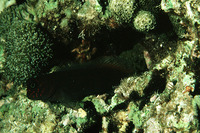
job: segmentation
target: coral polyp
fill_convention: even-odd
[[[150,13],[152,12],[147,11],[139,11],[139,12],[135,18],[134,19],[134,26],[136,29],[137,30],[141,32],[147,32],[154,29],[156,25],[156,21],[154,15]]]
[[[52,58],[53,56],[53,52],[52,47],[53,45],[48,38],[48,36],[43,33],[40,29],[37,24],[31,23],[24,21],[14,21],[10,27],[10,28],[6,34],[7,35],[4,44],[5,42],[5,48],[4,53],[5,61],[3,65],[4,67],[5,75],[8,80],[13,81],[18,84],[25,84],[29,78],[32,78],[38,76],[41,72],[45,71],[43,69],[48,66],[49,62]]]

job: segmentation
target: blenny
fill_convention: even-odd
[[[64,103],[77,101],[81,100],[85,97],[91,95],[95,95],[107,93],[111,92],[113,90],[113,86],[115,86],[119,84],[121,79],[130,75],[132,70],[128,70],[122,65],[121,61],[112,61],[107,59],[103,59],[103,61],[92,61],[88,63],[73,65],[71,67],[67,67],[63,70],[43,75],[37,78],[31,79],[29,81],[27,87],[27,95],[29,99],[48,101],[57,102],[64,102]]]

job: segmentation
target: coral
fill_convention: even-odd
[[[112,0],[108,1],[104,0],[67,1],[61,0],[27,0],[28,6],[26,14],[22,9],[18,15],[13,14],[14,17],[4,17],[9,20],[8,25],[12,27],[0,27],[1,35],[1,44],[6,44],[7,50],[16,47],[12,53],[18,52],[20,45],[25,58],[19,58],[15,61],[10,61],[17,63],[22,62],[21,66],[24,68],[23,62],[30,61],[27,57],[34,56],[44,59],[43,56],[31,54],[41,42],[42,38],[47,42],[45,46],[50,43],[49,39],[37,24],[26,20],[31,20],[36,21],[53,34],[53,37],[62,42],[67,46],[70,52],[73,51],[83,58],[87,56],[92,60],[96,57],[103,55],[107,52],[107,48],[114,53],[115,57],[122,59],[125,63],[127,68],[132,68],[133,72],[131,72],[129,77],[123,78],[118,86],[113,86],[111,94],[93,95],[89,95],[85,90],[86,97],[81,101],[76,101],[76,105],[69,106],[56,103],[45,103],[39,100],[29,100],[26,96],[26,88],[15,87],[15,93],[12,95],[6,95],[2,94],[0,98],[0,132],[106,132],[198,132],[200,128],[199,112],[200,104],[199,88],[200,62],[199,35],[200,27],[199,0],[140,0],[136,1],[132,0]],[[138,19],[138,28],[140,25],[140,30],[131,28],[138,17],[142,12],[147,15],[142,18]],[[31,40],[31,38],[34,34],[29,30],[37,29],[36,33],[41,40],[37,41],[37,39]],[[125,49],[123,52],[115,52],[116,43],[120,45],[119,49]],[[66,62],[71,65],[75,58],[67,57]],[[91,56],[89,51],[94,48],[98,48],[95,54]],[[11,7],[4,11],[6,12],[13,11],[14,13],[18,10]],[[36,47],[27,50],[22,47],[29,48],[27,43],[32,44]],[[11,59],[5,51],[4,58]],[[124,44],[128,44],[130,47],[126,49]],[[0,18],[0,21],[3,25],[4,20]],[[13,71],[23,73],[18,67],[19,71]],[[22,31],[27,34],[22,36]],[[129,38],[123,37],[130,34]],[[158,23],[166,20],[166,23]],[[10,57],[15,58],[13,53]],[[20,19],[26,17],[25,21]],[[21,12],[25,13],[20,17]],[[21,28],[21,31],[15,28]],[[31,71],[28,66],[27,70]],[[74,95],[79,96],[76,92]],[[22,43],[13,40],[18,40]],[[165,18],[161,20],[158,18]],[[41,50],[40,54],[43,55]]]
[[[137,7],[137,4],[135,0],[111,0],[109,3],[109,9],[116,21],[120,24],[125,23],[129,23],[132,19],[132,17]]]
[[[128,116],[129,120],[133,122],[133,123],[136,127],[137,128],[141,128],[142,124],[143,124],[143,120],[141,114],[142,113],[139,109],[138,106],[133,103],[130,102],[129,107],[128,107],[130,112],[129,112]]]
[[[144,90],[148,85],[152,78],[152,73],[151,71],[149,72],[144,72],[142,75],[134,77],[130,77],[123,80],[122,81],[120,85],[115,89],[115,93],[118,94],[119,94],[126,98],[130,97],[131,93],[134,92],[138,94],[139,96],[143,96],[144,94]]]
[[[139,12],[135,18],[134,17],[134,22],[133,22],[135,29],[141,32],[147,32],[154,29],[156,25],[156,20],[153,14],[150,13],[152,12],[146,11],[139,11]]]
[[[193,109],[194,107],[195,116],[199,118],[200,117],[198,113],[199,113],[200,105],[200,95],[196,95],[193,100],[192,103]],[[200,124],[198,125],[199,126],[200,126]],[[199,127],[199,128],[200,128],[200,127]]]
[[[158,121],[159,120],[157,120],[154,118],[150,118],[144,125],[144,127],[147,127],[143,130],[146,132],[150,131],[153,132],[161,132],[162,130],[161,126]]]
[[[186,31],[185,26],[184,28],[181,24],[180,26],[180,23],[184,23],[184,21],[181,17],[176,15],[170,14],[169,17],[172,24],[173,24],[174,30],[179,37],[180,38],[184,38],[186,33]]]
[[[149,69],[150,68],[155,64],[161,61],[163,61],[162,65],[166,64],[166,60],[163,59],[172,54],[177,50],[177,46],[175,38],[176,35],[174,34],[165,34],[167,33],[157,35],[152,33],[147,33],[145,37],[145,39],[142,45],[146,48],[146,59],[150,59],[148,60],[152,63],[149,65]]]
[[[79,38],[85,39],[86,38],[93,36],[101,29],[101,25],[105,24],[103,23],[105,22],[101,20],[99,16],[102,11],[101,7],[97,0],[89,0],[85,2],[81,7],[77,14],[77,19],[81,22],[80,27],[79,31],[80,30],[81,31],[79,35],[80,35]],[[80,34],[84,34],[84,36],[81,36],[82,35]]]
[[[101,95],[98,97],[93,96],[85,97],[83,100],[84,102],[89,101],[91,101],[94,105],[97,112],[101,114],[105,114],[105,113],[109,112],[110,108],[111,110],[111,106],[107,105],[109,104],[106,104],[104,100],[106,98],[102,98],[106,96],[102,95]]]
[[[62,121],[59,123],[61,124],[67,128],[67,130],[72,131],[70,130],[76,131],[76,130],[80,131],[84,131],[83,130],[86,124],[87,124],[88,127],[90,123],[91,125],[90,121],[91,122],[88,118],[88,115],[86,111],[81,108],[80,108],[76,110],[70,110],[70,112],[62,117]],[[67,125],[71,125],[74,124],[76,125],[76,128],[70,127]]]
[[[10,6],[12,7],[9,7],[3,10],[0,14],[0,26],[1,24],[0,29],[0,33],[1,33],[0,35],[3,36],[5,32],[9,29],[11,24],[12,24],[13,21],[22,20],[23,17],[22,16],[21,11],[23,7],[24,6],[17,6],[19,7],[15,6]]]
[[[150,116],[145,123],[145,131],[150,130],[152,131],[151,124],[148,123],[150,122],[157,128],[153,128],[156,130],[167,131],[174,131],[175,129],[179,131],[184,131],[188,132],[191,130],[195,130],[195,128],[197,124],[198,123],[196,119],[195,120],[194,111],[191,102],[192,102],[192,98],[187,94],[183,94],[180,90],[175,90],[177,91],[172,92],[170,96],[172,96],[170,101],[168,103],[166,99],[163,103],[162,96],[161,94],[153,104],[153,106],[149,105],[151,106],[151,110],[150,114],[153,114],[157,117],[153,117],[153,115],[149,115]],[[149,110],[147,106],[145,110]]]
[[[14,4],[16,4],[16,1],[14,0],[6,1],[8,0],[1,0],[0,3],[0,12],[4,10],[3,9],[8,7]]]
[[[53,131],[55,120],[56,119],[55,114],[53,114],[51,110],[47,109],[48,108],[48,104],[43,103],[39,101],[32,102],[28,99],[26,98],[25,94],[25,90],[21,90],[20,93],[21,94],[18,98],[18,102],[13,99],[14,98],[8,97],[8,99],[1,99],[1,102],[5,102],[3,103],[5,104],[1,105],[0,112],[1,113],[3,114],[3,118],[1,120],[1,125],[0,123],[1,131],[2,132],[7,132],[7,128],[8,130],[10,126],[13,126],[13,128],[9,131],[14,132],[24,132],[22,131],[29,132],[49,132]],[[29,122],[32,122],[34,126],[27,128]],[[15,127],[13,124],[9,123],[9,121],[14,121],[19,121],[15,123]],[[40,128],[37,128],[37,124],[41,123],[40,124]],[[37,118],[37,121],[36,119],[34,120],[33,118]],[[38,123],[36,122],[39,121],[41,121]]]
[[[4,51],[4,47],[3,44],[2,45],[0,40],[0,73],[3,72],[3,63],[5,60],[3,56]]]
[[[150,11],[154,14],[158,14],[156,13],[160,12],[160,1],[162,0],[139,0],[138,3],[139,8],[140,6],[140,10]]]
[[[25,84],[29,78],[32,78],[38,76],[43,70],[45,68],[49,65],[49,61],[52,59],[53,53],[52,47],[53,45],[49,38],[40,28],[37,24],[24,21],[13,21],[12,25],[10,25],[10,29],[7,31],[5,40],[4,44],[5,44],[4,54],[5,60],[4,65],[3,63],[6,78],[11,81],[15,81],[16,84]]]

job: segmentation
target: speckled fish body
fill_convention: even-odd
[[[33,79],[32,79],[28,85],[27,90],[27,94],[28,98],[33,99],[38,99],[46,101],[54,101],[65,102],[81,100],[86,96],[107,93],[111,91],[113,87],[119,84],[121,79],[129,75],[130,75],[130,71],[126,71],[120,67],[110,64],[87,63],[85,64],[78,65],[65,69],[67,70],[52,73],[41,76],[39,78]]]

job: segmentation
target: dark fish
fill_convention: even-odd
[[[32,79],[28,82],[27,91],[27,95],[29,99],[31,99],[56,102],[56,101],[65,103],[73,101],[77,101],[81,100],[85,97],[90,95],[94,95],[108,93],[112,91],[112,87],[117,85],[119,84],[121,79],[130,75],[130,71],[126,69],[117,63],[110,63],[110,61],[104,62],[103,64],[100,60],[100,62],[94,62],[76,65],[69,67],[64,70],[44,75],[34,79]]]

